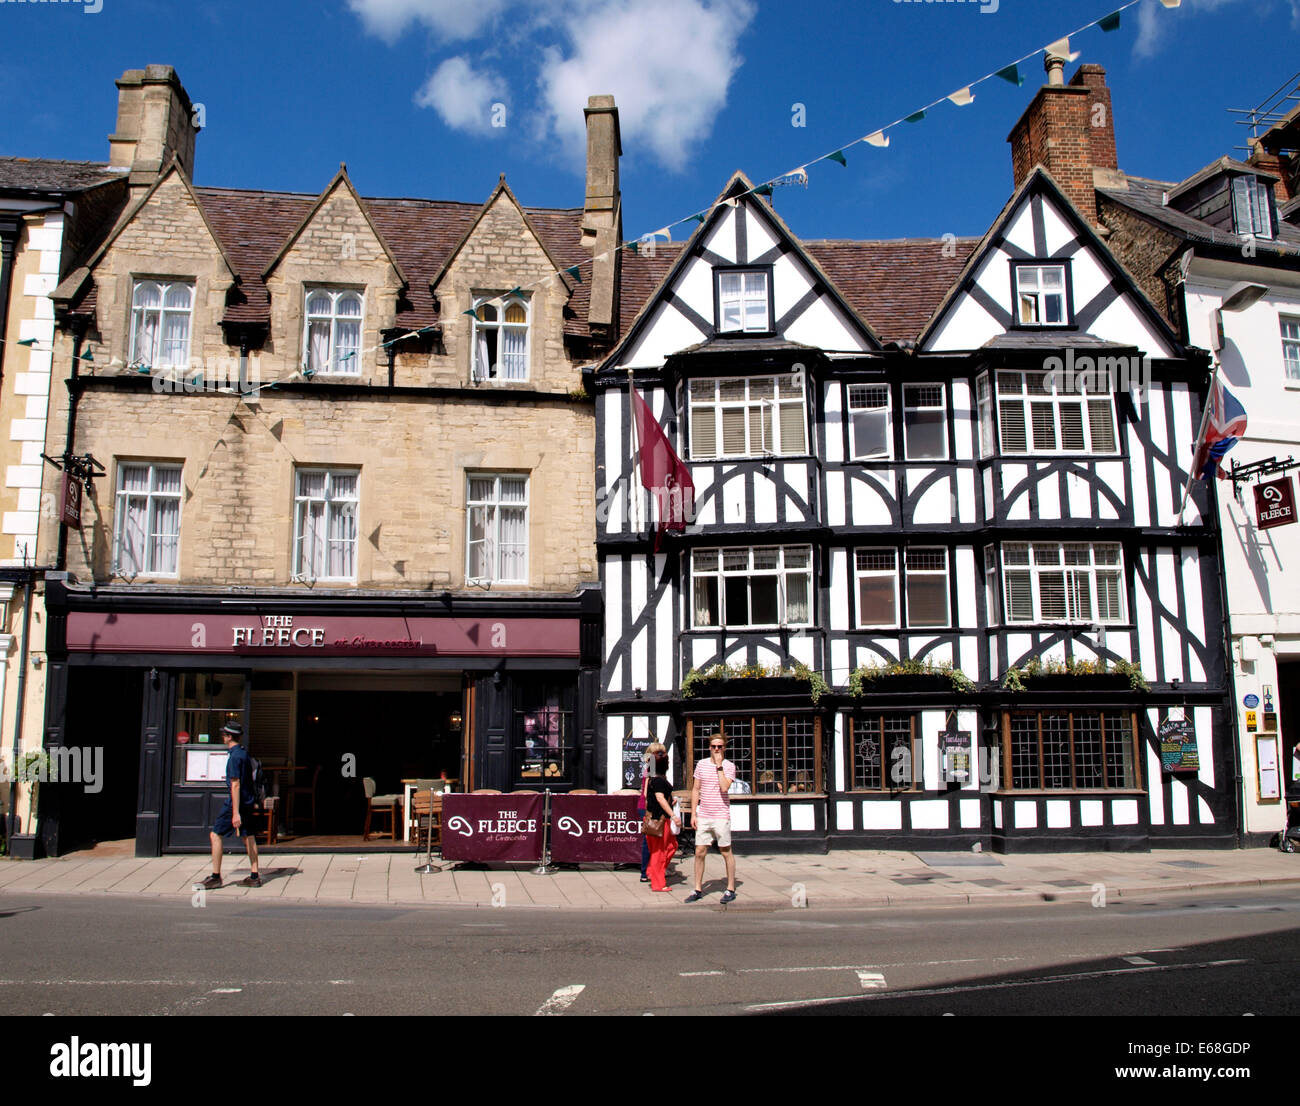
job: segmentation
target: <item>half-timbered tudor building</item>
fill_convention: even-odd
[[[597,375],[597,486],[606,490],[598,541],[607,646],[601,684],[604,737],[611,763],[654,735],[674,748],[683,784],[714,733],[723,732],[747,793],[732,803],[734,829],[756,847],[823,850],[835,843],[916,848],[1110,848],[1233,843],[1231,751],[1222,739],[1225,705],[1220,574],[1213,518],[1179,529],[1176,517],[1206,385],[1206,359],[1183,346],[1051,177],[1040,169],[1029,174],[982,240],[801,243],[743,175],[734,176]],[[654,534],[666,499],[642,493],[628,389],[642,394],[692,475],[695,516],[683,533]],[[1183,709],[1195,725],[1198,770],[1175,774],[1162,769],[1158,724]]]

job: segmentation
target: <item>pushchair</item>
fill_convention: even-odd
[[[1295,853],[1300,842],[1300,801],[1286,800],[1285,804],[1286,814],[1286,824],[1283,830],[1279,835],[1278,843],[1280,851],[1287,853]]]

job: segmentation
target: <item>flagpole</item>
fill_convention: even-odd
[[[637,427],[637,413],[634,398],[634,387],[633,368],[629,365],[627,369],[628,383],[628,409],[631,427],[632,443],[632,471],[629,477],[628,490],[628,504],[629,520],[636,535],[640,533],[639,517],[640,493],[639,469],[640,461],[639,438]],[[633,497],[635,493],[637,508],[633,509]]]
[[[1185,487],[1177,518],[1180,525],[1190,493],[1191,486],[1197,477],[1195,469],[1195,459],[1200,450],[1213,402],[1213,395],[1216,384],[1220,365],[1216,356],[1202,416],[1196,440],[1194,445],[1193,458],[1188,480]]]

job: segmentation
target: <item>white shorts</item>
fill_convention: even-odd
[[[731,844],[731,824],[729,818],[706,818],[702,817],[695,820],[695,838],[697,847],[702,846],[706,847],[715,843],[721,848],[729,848]]]

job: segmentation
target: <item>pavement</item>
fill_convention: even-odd
[[[1146,853],[995,854],[838,850],[826,855],[737,854],[737,898],[728,910],[1025,904],[1037,901],[1089,901],[1095,906],[1154,894],[1300,883],[1300,856],[1262,848],[1247,850],[1162,850]],[[261,888],[243,888],[236,883],[248,874],[247,857],[228,854],[223,865],[224,887],[205,893],[223,899],[271,899],[290,903],[520,907],[595,910],[656,910],[680,908],[691,889],[692,857],[677,857],[666,894],[653,894],[636,869],[594,865],[537,876],[529,865],[465,866],[434,860],[443,870],[427,875],[414,871],[423,856],[407,851],[263,856]],[[7,891],[51,895],[121,896],[169,899],[194,898],[197,883],[211,873],[207,856],[188,855],[153,858],[82,853],[31,862],[0,858],[0,895]],[[704,878],[705,901],[692,907],[717,906],[725,885],[722,858],[710,855]]]

